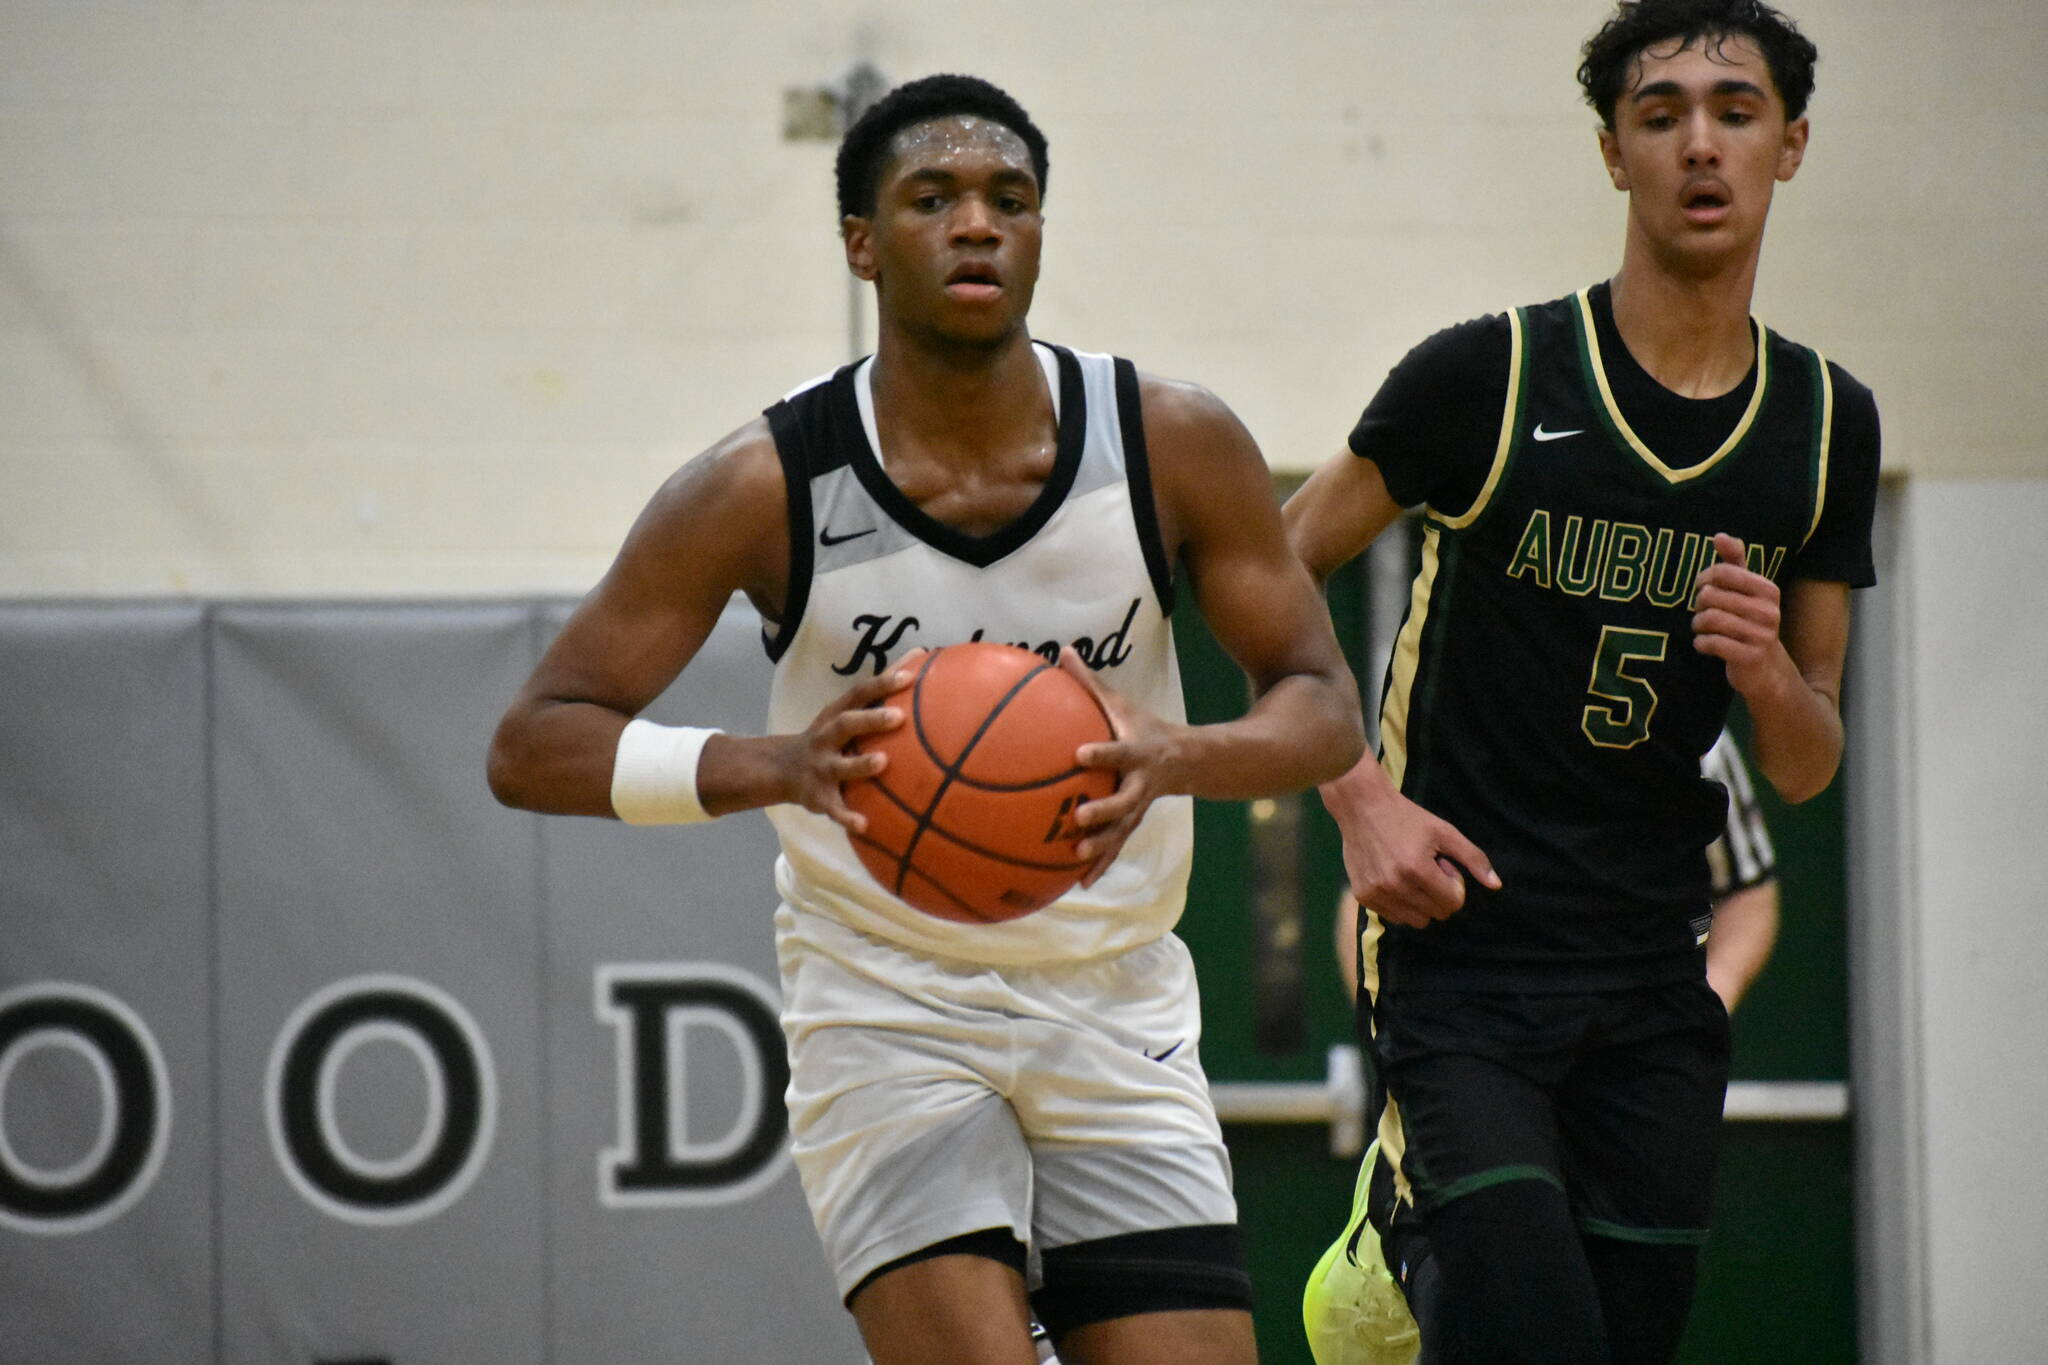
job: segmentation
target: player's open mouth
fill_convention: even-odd
[[[1730,208],[1730,197],[1724,188],[1715,184],[1704,184],[1688,188],[1681,197],[1681,207],[1688,219],[1696,223],[1709,224],[1719,222],[1727,216]]]
[[[993,268],[978,264],[963,264],[949,273],[944,286],[949,296],[962,300],[980,301],[993,299],[1003,291],[1000,277]]]

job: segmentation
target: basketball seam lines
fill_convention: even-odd
[[[918,869],[917,874],[935,889],[963,911],[977,919],[985,919],[974,906],[928,873]],[[867,835],[851,835],[853,841],[867,845],[892,858],[896,856],[894,850]]]
[[[1089,770],[1082,764],[1040,780],[1015,784],[1000,784],[962,776],[959,780],[965,785],[976,790],[1001,794],[1013,794],[1039,790],[1070,779]]]
[[[988,712],[977,729],[962,748],[955,762],[947,765],[927,739],[921,716],[922,686],[926,674],[938,656],[934,652],[922,665],[912,688],[912,720],[914,732],[928,756],[940,767],[943,777],[898,859],[898,870],[893,891],[900,898],[915,849],[930,825],[937,806],[980,740],[1008,704],[1035,678],[1051,666],[1041,663],[1017,681]]]
[[[1037,862],[983,847],[962,837],[945,827],[933,824],[929,831],[963,848],[994,861],[1035,870],[1066,871],[1089,865],[1087,860],[1064,862]],[[915,811],[911,803],[891,790],[879,777],[873,780],[877,790],[906,814],[915,817]],[[917,869],[920,875],[930,878],[930,874],[922,869]],[[869,843],[881,849],[880,843],[869,838]]]

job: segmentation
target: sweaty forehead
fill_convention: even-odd
[[[993,155],[1030,174],[1033,170],[1031,155],[1020,136],[1003,124],[968,113],[934,118],[904,127],[890,139],[887,170],[905,170],[928,166],[942,166],[969,156]]]

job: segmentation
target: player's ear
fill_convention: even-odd
[[[1810,135],[1810,126],[1807,118],[1803,116],[1787,124],[1780,152],[1776,175],[1777,180],[1783,182],[1791,180],[1803,162],[1803,157]]]
[[[842,218],[841,228],[842,240],[849,271],[857,278],[871,282],[876,279],[877,273],[872,246],[872,219],[854,215],[847,215]]]
[[[1612,128],[1603,126],[1596,130],[1600,151],[1611,181],[1617,191],[1625,192],[1630,188],[1627,174],[1622,162],[1618,137]]]

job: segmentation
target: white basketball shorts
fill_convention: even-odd
[[[1229,1161],[1199,1059],[1200,1007],[1190,954],[1171,933],[1117,957],[1037,968],[995,967],[921,956],[785,904],[776,916],[784,1027],[792,1061],[788,1103],[795,1161],[842,1298],[875,1269],[945,1239],[982,1229],[1005,1226],[1035,1254],[1117,1234],[1236,1222]]]

